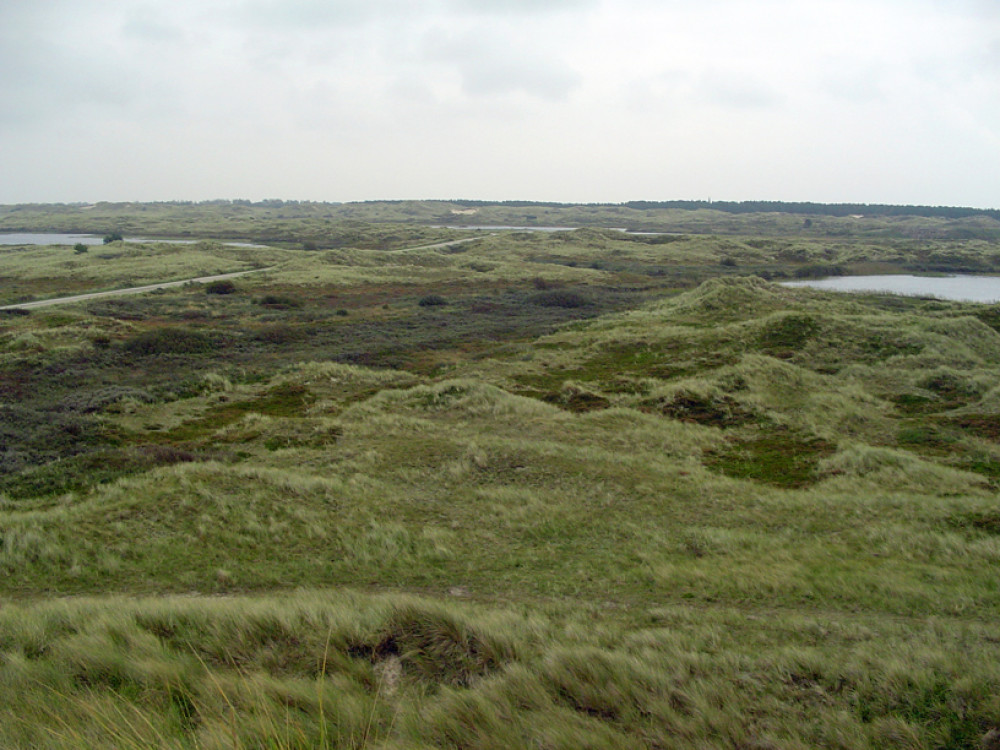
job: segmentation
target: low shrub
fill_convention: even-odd
[[[532,284],[536,290],[547,290],[551,288],[551,282],[542,277],[538,276],[532,280]]]
[[[26,406],[11,404],[0,407],[0,475],[19,470],[25,467],[47,462],[63,456],[70,456],[98,445],[115,441],[113,433],[94,419],[79,413],[69,413],[35,409]]]
[[[280,309],[297,308],[302,306],[301,301],[287,296],[271,294],[267,294],[257,300],[256,303],[262,306],[275,309]]]
[[[442,306],[448,304],[447,300],[443,297],[439,295],[427,295],[419,300],[419,306],[423,307]]]
[[[906,446],[932,448],[944,448],[956,442],[957,438],[932,425],[912,425],[900,429],[897,434],[897,440],[900,445]]]
[[[20,472],[6,475],[0,479],[0,489],[13,499],[50,496],[71,492],[85,491],[98,485],[107,483],[124,476],[143,472],[156,467],[208,459],[216,456],[207,456],[165,445],[143,445],[130,448],[108,448],[89,451],[41,465],[25,468]]]
[[[928,373],[918,381],[917,385],[930,391],[947,400],[959,402],[980,398],[984,390],[984,386],[965,374],[947,367],[940,367]]]
[[[781,427],[766,429],[742,440],[729,442],[725,448],[707,454],[706,466],[732,478],[752,480],[782,488],[799,488],[809,486],[819,479],[817,468],[819,461],[832,455],[836,446],[820,438]]]
[[[583,295],[569,290],[549,290],[532,296],[530,300],[533,304],[545,307],[574,308],[578,308],[586,306],[589,302]]]
[[[848,274],[848,269],[842,265],[809,264],[796,268],[794,272],[794,276],[801,279],[810,278],[820,278],[832,276],[843,276]]]
[[[701,392],[693,389],[681,388],[665,397],[662,396],[644,399],[639,407],[644,411],[660,414],[681,421],[725,428],[733,427],[761,422],[764,418],[745,406],[729,395],[715,391]]]
[[[163,354],[193,354],[210,352],[214,348],[215,343],[212,337],[200,332],[179,328],[161,328],[140,333],[127,339],[122,345],[123,349],[131,355],[145,356]]]
[[[820,330],[820,324],[810,315],[794,313],[788,313],[776,317],[768,321],[761,332],[759,340],[761,345],[766,349],[799,349]]]
[[[81,390],[73,392],[62,400],[59,405],[60,409],[67,411],[75,411],[85,413],[92,413],[100,411],[113,404],[128,399],[144,403],[151,403],[156,400],[150,393],[142,389],[126,386],[109,386],[96,390]]]
[[[235,293],[237,289],[234,283],[229,280],[219,280],[208,284],[205,289],[206,294],[225,295]]]
[[[301,341],[306,338],[306,332],[300,327],[279,323],[262,328],[254,334],[254,339],[262,343],[271,344],[283,344]]]
[[[462,618],[443,608],[432,606],[402,605],[390,616],[376,642],[372,644],[356,644],[354,650],[377,661],[393,655],[399,658],[405,671],[418,678],[435,683],[469,686],[476,679],[497,670],[514,657],[513,646],[495,633],[487,634],[478,630]]]

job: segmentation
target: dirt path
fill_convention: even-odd
[[[141,286],[48,299],[9,305],[0,306],[0,310],[13,309],[30,309],[70,303],[112,296],[118,296],[143,293],[167,288],[180,286],[190,283],[205,283],[239,277],[249,274],[272,270],[271,268],[265,268],[192,278],[183,280],[159,283]]]
[[[470,242],[473,242],[483,238],[479,236],[460,239],[419,246],[403,248],[387,251],[387,252],[396,254],[427,250],[437,249],[454,246]],[[493,236],[497,233],[491,233],[483,236]]]

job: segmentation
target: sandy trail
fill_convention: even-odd
[[[192,278],[178,281],[164,282],[141,286],[48,299],[9,305],[0,306],[0,310],[11,309],[30,309],[70,303],[112,296],[118,296],[143,293],[171,287],[181,286],[190,283],[207,283],[219,280],[231,279],[249,274],[272,270],[271,268],[265,268]]]

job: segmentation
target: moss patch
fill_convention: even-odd
[[[223,427],[230,425],[247,413],[257,413],[274,417],[301,417],[310,403],[315,400],[305,387],[297,384],[284,384],[271,389],[255,399],[217,405],[208,410],[203,417],[188,421],[164,434],[162,439],[167,442],[181,442],[195,440],[208,436]]]
[[[833,454],[835,447],[827,441],[786,428],[779,427],[758,432],[747,438],[733,440],[727,449],[714,452],[707,457],[707,466],[731,478],[748,479],[783,488],[798,488],[812,485],[817,479],[816,467],[819,461]]]

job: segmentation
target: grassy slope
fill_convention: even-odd
[[[662,248],[585,232],[567,236],[490,238],[456,252],[335,251],[285,259],[267,279],[241,280],[237,294],[216,297],[194,290],[2,319],[5,474],[1,499],[0,744],[12,747],[725,747],[975,747],[999,723],[995,565],[1000,557],[995,482],[1000,473],[1000,341],[993,308],[928,301],[836,296],[735,277],[749,263],[788,264],[749,242],[686,240]],[[353,365],[360,350],[395,360],[396,371]],[[731,274],[676,296],[671,285],[721,271]],[[800,263],[849,251],[820,245]],[[450,305],[421,308],[419,298],[441,292]],[[885,259],[853,245],[856,263]]]

